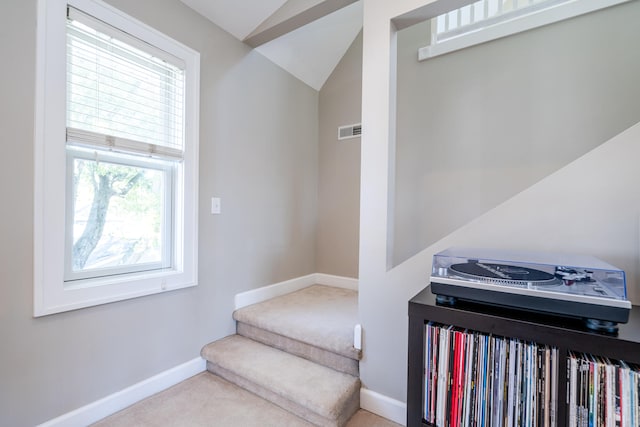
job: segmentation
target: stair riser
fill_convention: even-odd
[[[359,362],[353,359],[292,339],[265,330],[242,322],[237,322],[237,333],[243,336],[287,352],[341,372],[357,377],[359,376]]]
[[[360,407],[359,393],[359,389],[355,391],[340,410],[338,418],[334,419],[330,419],[314,412],[278,394],[251,381],[244,377],[227,370],[211,362],[207,362],[207,370],[247,390],[313,424],[320,427],[343,427],[346,423]]]

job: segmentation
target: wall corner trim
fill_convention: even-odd
[[[382,417],[404,426],[406,425],[406,403],[396,400],[373,391],[365,388],[361,388],[360,393],[360,404],[361,408]]]
[[[138,402],[150,396],[166,389],[206,370],[206,361],[200,357],[198,357],[187,362],[165,371],[115,393],[39,425],[39,427],[70,427],[82,425],[89,425]]]

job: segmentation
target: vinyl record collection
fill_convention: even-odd
[[[464,330],[450,326],[428,323],[425,332],[424,421],[439,427],[476,426],[513,426],[556,427],[557,402],[558,350],[544,345]]]
[[[570,352],[567,362],[568,383],[567,399],[570,427],[589,427],[593,426],[614,427],[635,427],[640,426],[640,366],[585,354]]]

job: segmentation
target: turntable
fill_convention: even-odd
[[[616,332],[618,323],[628,322],[631,303],[627,300],[625,272],[594,257],[578,255],[525,252],[485,249],[451,248],[434,255],[431,278],[431,289],[438,303],[454,305],[459,300],[467,301],[560,316],[583,319],[589,329],[602,332]]]

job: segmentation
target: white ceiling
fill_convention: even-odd
[[[257,47],[257,51],[316,90],[320,89],[362,28],[362,1],[360,0]],[[299,13],[302,7],[310,7],[322,1],[298,0],[180,0],[184,3],[241,41],[245,39],[264,23],[268,23],[270,17],[276,17],[275,21],[283,21],[280,17],[288,11]]]
[[[243,40],[264,21],[286,3],[288,0],[180,0],[185,4],[231,34],[239,40]]]

